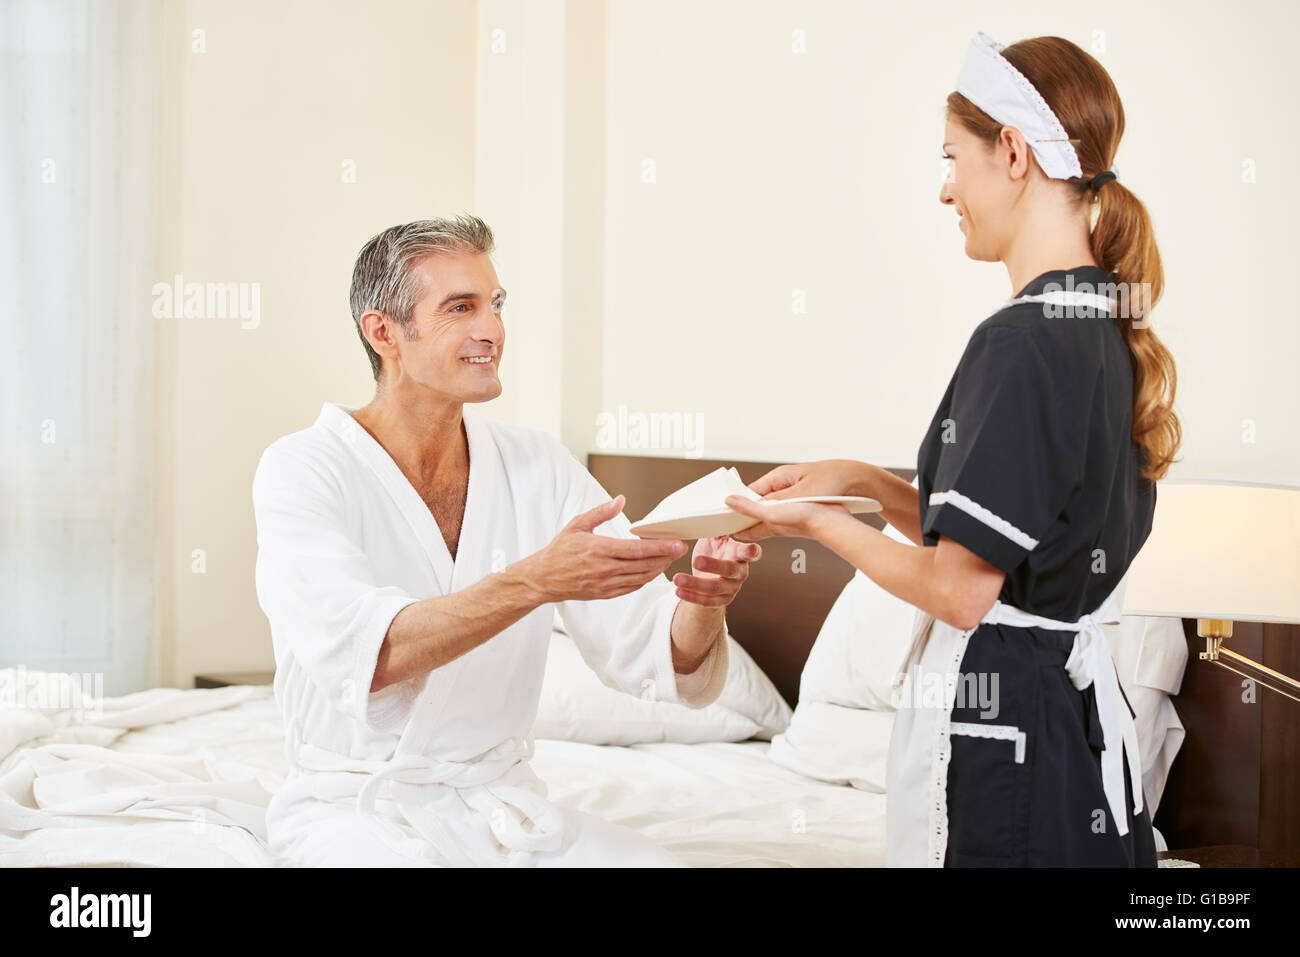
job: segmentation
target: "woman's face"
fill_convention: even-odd
[[[1011,163],[1009,152],[1002,142],[989,146],[954,119],[946,123],[943,151],[950,168],[940,192],[940,203],[953,206],[958,216],[958,227],[965,236],[965,252],[972,259],[979,261],[1000,261],[1012,234],[1011,211],[1021,185],[1009,175]]]

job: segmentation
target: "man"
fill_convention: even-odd
[[[701,708],[718,697],[728,669],[723,611],[741,587],[759,547],[723,539],[701,540],[694,548],[693,571],[670,584],[661,574],[687,547],[682,541],[641,541],[632,536],[620,508],[558,442],[539,431],[493,422],[464,406],[499,396],[505,295],[491,261],[492,233],[475,217],[394,226],[370,240],[357,258],[350,305],[378,385],[372,402],[357,411],[326,403],[314,426],[276,441],[263,454],[252,486],[259,544],[256,575],[259,600],[271,624],[276,660],[275,695],[283,713],[291,774],[267,811],[271,849],[289,862],[310,865],[663,865],[676,863],[671,856],[632,831],[550,803],[528,760],[554,610],[602,681],[623,690]]]

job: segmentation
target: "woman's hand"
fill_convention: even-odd
[[[845,515],[850,513],[840,504],[793,503],[786,504],[774,499],[766,499],[757,502],[735,495],[727,497],[725,504],[733,510],[755,519],[757,524],[736,533],[731,537],[743,541],[755,541],[769,537],[817,538],[817,531],[828,518],[834,517],[835,512]]]
[[[863,463],[851,460],[824,460],[810,463],[784,465],[770,471],[749,486],[751,490],[768,499],[821,496],[869,496],[868,481],[871,467]]]
[[[732,536],[743,541],[755,541],[769,536],[815,538],[812,527],[830,514],[829,510],[847,511],[840,505],[803,503],[778,507],[766,504],[790,498],[825,496],[867,496],[866,485],[871,467],[853,460],[824,460],[810,463],[783,465],[768,472],[749,486],[751,490],[763,496],[762,504],[736,497],[729,497],[725,503],[732,509],[760,520],[758,524]]]

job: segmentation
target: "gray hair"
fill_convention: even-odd
[[[350,303],[353,319],[369,359],[375,380],[379,380],[382,361],[366,339],[361,324],[361,316],[374,309],[396,322],[412,340],[416,332],[409,325],[414,307],[423,294],[423,285],[414,268],[427,255],[438,252],[468,252],[491,253],[494,248],[494,238],[490,227],[476,216],[464,214],[454,218],[422,220],[388,228],[372,238],[363,246],[355,263],[350,290]]]

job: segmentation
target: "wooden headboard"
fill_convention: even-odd
[[[763,558],[751,567],[750,578],[727,612],[728,630],[764,671],[791,706],[796,705],[801,671],[828,611],[855,571],[847,562],[816,541],[800,539],[773,539],[763,542]],[[588,456],[588,470],[611,495],[626,495],[625,515],[636,522],[668,494],[721,466],[734,466],[748,484],[781,463],[746,462],[599,454]],[[670,567],[668,575],[689,571],[689,554]],[[878,528],[885,524],[877,514],[858,517]],[[911,482],[915,470],[891,469],[896,474]]]
[[[1299,704],[1261,689],[1257,700],[1244,705],[1237,677],[1196,659],[1204,643],[1195,637],[1195,621],[1184,621],[1191,653],[1181,693],[1172,699],[1188,733],[1162,796],[1155,823],[1173,849],[1202,848],[1201,854],[1187,854],[1210,865],[1243,862],[1300,865],[1300,726]],[[844,560],[813,540],[771,539],[763,543],[764,557],[752,566],[750,579],[727,613],[729,629],[793,707],[797,702],[801,671],[828,611],[854,571]],[[609,493],[626,495],[625,514],[635,522],[667,495],[720,466],[735,466],[746,482],[752,482],[779,463],[728,461],[592,454],[587,468]],[[1242,652],[1287,673],[1300,673],[1300,626],[1238,624],[1233,644]],[[673,565],[669,574],[688,570],[689,555]],[[859,517],[878,528],[884,523],[877,515]],[[914,469],[890,470],[911,482]]]

